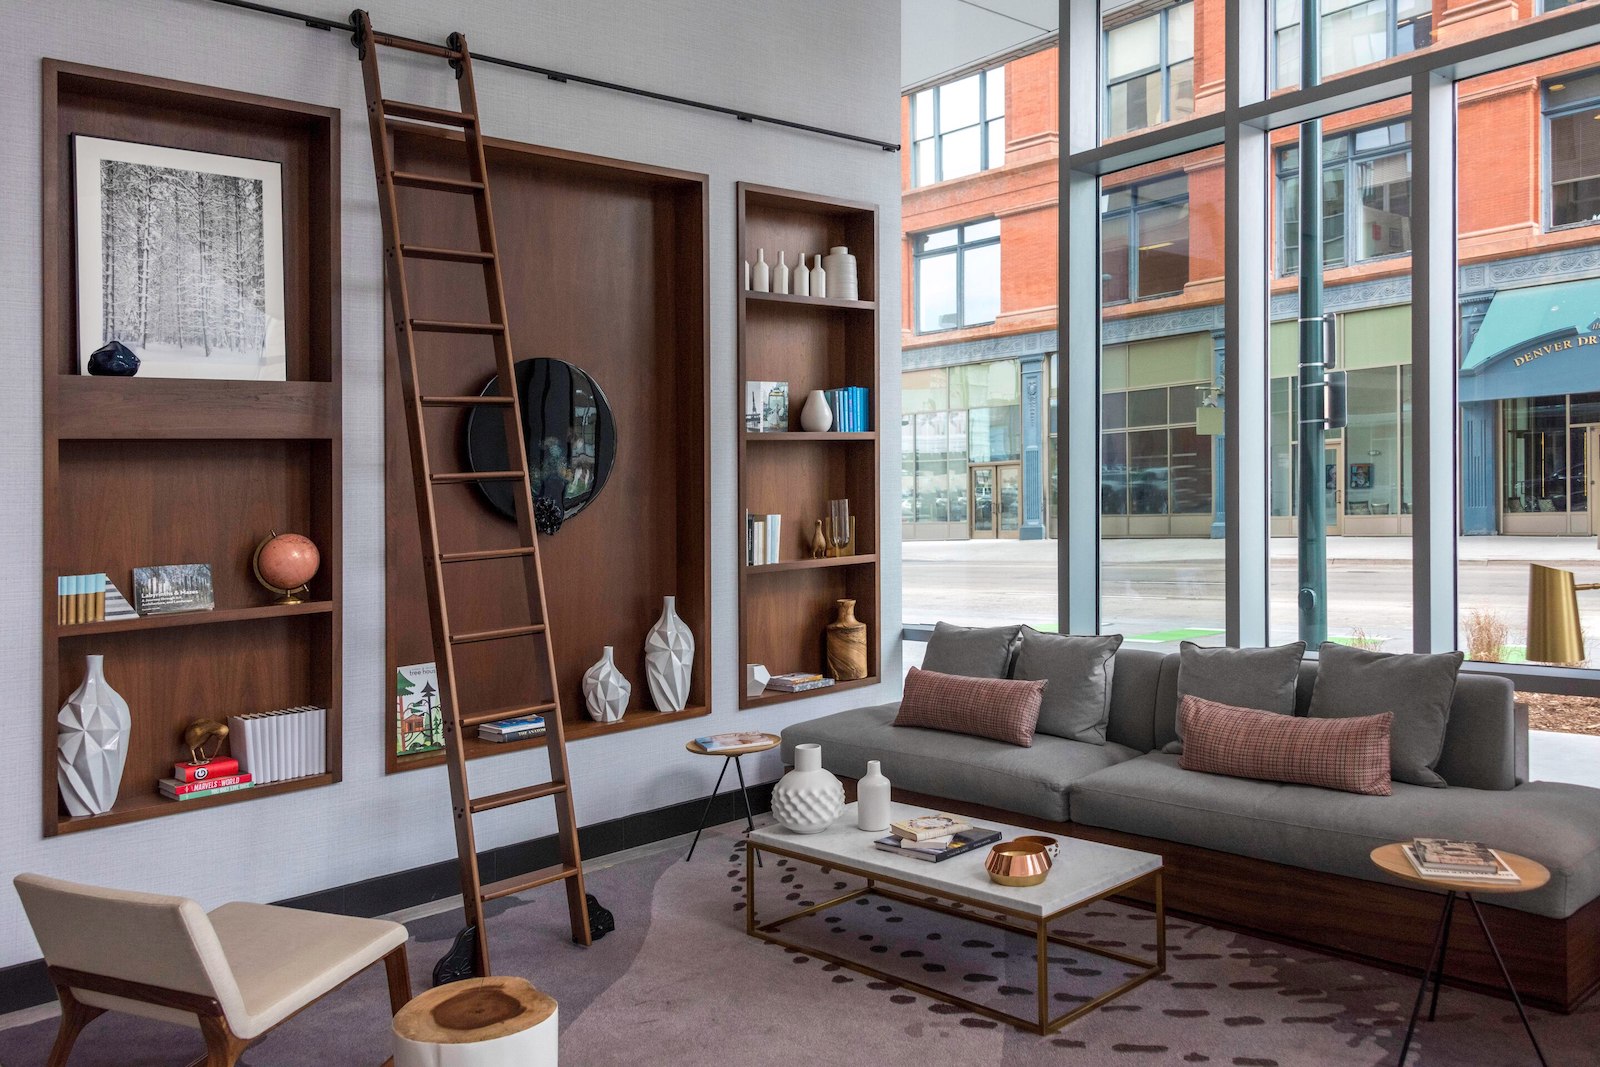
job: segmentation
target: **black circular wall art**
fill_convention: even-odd
[[[535,516],[541,532],[551,533],[594,501],[604,486],[616,457],[617,437],[614,417],[602,389],[584,370],[562,360],[539,358],[517,361],[515,371],[521,406],[521,420],[536,504]],[[469,468],[477,473],[512,469],[506,446],[501,409],[475,408],[466,425]],[[515,520],[514,495],[515,482],[483,481],[475,483],[488,504],[507,518]],[[499,395],[497,378],[490,379],[481,395]]]

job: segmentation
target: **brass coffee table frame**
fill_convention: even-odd
[[[1053,1033],[1080,1017],[1166,971],[1166,940],[1162,869],[1143,874],[1048,915],[1037,916],[896,877],[861,870],[846,863],[822,860],[783,848],[746,839],[746,931],[748,935],[813,956],[1040,1035]],[[788,923],[865,896],[876,896],[1034,938],[1038,965],[1036,1018],[1012,1014],[783,936],[778,931]],[[1139,958],[1049,932],[1050,925],[1073,912],[1126,891],[1148,880],[1153,882],[1156,929],[1156,959]],[[757,922],[754,875],[758,851],[866,880],[865,886],[772,920]],[[1049,952],[1052,943],[1145,969],[1141,973],[1059,1016],[1050,1017]]]

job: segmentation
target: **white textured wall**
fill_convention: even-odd
[[[391,706],[384,669],[381,277],[379,227],[359,67],[346,37],[194,0],[0,0],[6,31],[0,48],[0,465],[0,618],[8,619],[6,683],[0,693],[0,967],[35,957],[38,951],[9,882],[19,870],[193,896],[209,907],[230,899],[270,901],[452,857],[444,769],[386,777],[382,774],[383,718]],[[334,787],[46,840],[40,833],[40,401],[40,61],[44,56],[334,106],[343,110],[344,606],[344,783]],[[705,795],[717,765],[682,750],[693,732],[737,728],[779,729],[792,721],[875,700],[863,690],[757,711],[736,711],[736,600],[734,184],[741,180],[829,193],[881,205],[879,303],[889,310],[881,341],[884,511],[883,677],[899,680],[898,420],[899,160],[890,153],[484,66],[477,73],[486,130],[498,136],[709,173],[713,444],[713,717],[578,743],[571,748],[579,821],[596,822]],[[449,4],[418,0],[373,0],[379,28],[431,40],[459,28],[484,52],[891,140],[898,140],[899,13],[894,0],[535,0],[479,0]],[[480,817],[480,843],[488,847],[551,832],[543,805]],[[476,780],[484,791],[538,778],[544,759],[536,755],[476,764]],[[447,76],[422,77],[387,75],[386,94],[449,107],[455,90]],[[324,0],[291,0],[310,13],[342,18],[348,9]],[[768,754],[755,770],[758,781],[777,777],[777,758]]]

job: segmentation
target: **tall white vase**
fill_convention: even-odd
[[[859,299],[859,294],[856,257],[849,253],[845,246],[833,246],[824,260],[832,296],[839,299],[852,300]]]
[[[806,266],[806,253],[801,253],[799,257],[799,265],[794,269],[792,277],[792,291],[794,295],[810,296],[810,271]]]
[[[791,272],[786,262],[786,252],[780,250],[780,256],[778,264],[772,268],[771,279],[772,292],[780,294],[790,294],[790,286]]]
[[[779,823],[795,833],[808,834],[822,832],[837,820],[845,805],[843,786],[835,776],[822,768],[820,746],[813,743],[795,745],[795,767],[775,784],[771,797],[771,812]]]
[[[631,693],[631,685],[616,667],[614,660],[614,646],[605,646],[601,658],[586,671],[582,679],[582,685],[587,711],[594,720],[601,723],[610,723],[620,720],[625,714]]]
[[[888,830],[890,825],[890,803],[891,783],[881,772],[881,761],[871,760],[867,764],[867,774],[857,782],[857,810],[858,828],[864,831],[880,832]]]
[[[764,257],[764,249],[758,249],[758,258],[753,267],[753,273],[751,289],[756,292],[768,292],[770,287],[770,269]]]
[[[675,596],[666,596],[662,616],[646,635],[645,650],[647,682],[657,711],[670,712],[683,710],[687,704],[695,645],[693,634],[675,611]]]
[[[833,422],[833,415],[822,390],[811,390],[801,411],[800,420],[802,429],[809,432],[824,432],[830,429]]]
[[[828,286],[828,276],[823,263],[823,256],[819,253],[815,258],[810,274],[811,296],[823,298],[829,297]]]
[[[102,655],[89,655],[85,680],[63,705],[58,715],[58,788],[69,814],[76,816],[95,815],[109,812],[115,804],[126,762],[128,737],[131,722],[128,704],[105,680]]]

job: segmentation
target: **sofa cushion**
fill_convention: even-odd
[[[1228,705],[1287,715],[1294,714],[1298,674],[1305,647],[1303,642],[1263,648],[1206,648],[1185,640],[1180,646],[1177,686],[1179,696],[1194,696]],[[1164,752],[1182,753],[1183,732],[1180,723],[1177,728],[1177,740],[1166,745]]]
[[[1091,745],[1036,733],[1033,747],[1025,749],[1001,742],[922,729],[892,726],[899,706],[893,703],[846,711],[789,726],[782,731],[783,762],[792,765],[794,744],[812,742],[821,745],[823,765],[833,773],[852,778],[864,776],[868,760],[881,760],[883,773],[895,786],[923,794],[989,806],[1056,822],[1068,820],[1068,785],[1089,774],[1138,755],[1137,751],[1114,743]]]
[[[1044,633],[1023,625],[1020,644],[1012,670],[1012,677],[1021,680],[1044,680],[1049,683],[1043,693],[1037,728],[1041,732],[1091,744],[1104,744],[1111,707],[1110,700],[1116,654],[1123,641],[1122,635],[1074,636]]]
[[[902,701],[894,725],[902,727],[918,727],[989,738],[1024,747],[1032,745],[1046,682],[966,677],[912,667],[905,678]]]
[[[1342,719],[1313,719],[1238,708],[1186,695],[1180,703],[1179,718],[1186,739],[1179,765],[1186,770],[1277,782],[1293,782],[1368,795],[1390,796],[1389,762],[1391,714]]]
[[[1395,780],[1421,786],[1444,787],[1447,781],[1433,769],[1441,757],[1458,674],[1463,657],[1460,652],[1436,654],[1388,654],[1324,642],[1319,649],[1317,678],[1308,714],[1314,718],[1347,718],[1389,711],[1395,716],[1391,739],[1391,775]]]
[[[927,645],[922,664],[923,669],[945,674],[987,678],[1007,678],[1021,626],[975,627],[956,626],[942,621],[937,623]]]
[[[1538,782],[1503,791],[1456,788],[1439,790],[1395,782],[1391,797],[1360,796],[1313,787],[1230,778],[1182,770],[1176,757],[1154,752],[1089,775],[1073,784],[1070,805],[1074,822],[1310,869],[1378,881],[1388,880],[1368,859],[1372,848],[1422,835],[1481,841],[1527,855],[1551,869],[1552,881],[1540,890],[1497,897],[1494,903],[1554,918],[1566,918],[1600,894],[1600,790],[1567,784]]]

